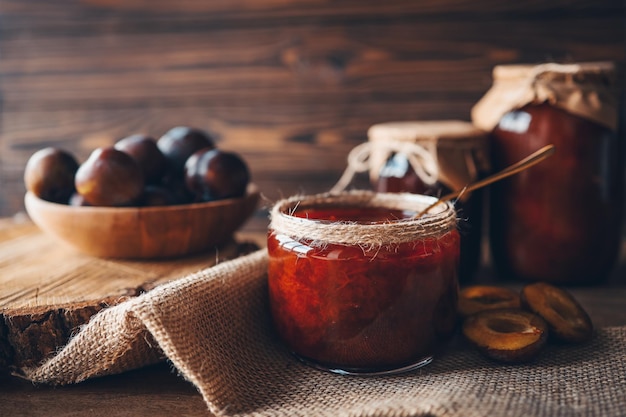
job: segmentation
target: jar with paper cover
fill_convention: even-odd
[[[490,170],[488,155],[488,135],[469,122],[457,120],[439,120],[437,121],[409,121],[380,123],[370,127],[368,131],[368,141],[354,148],[348,158],[348,171],[355,170],[367,171],[374,191],[383,192],[424,194],[436,197],[461,190],[466,186],[485,176]],[[465,283],[471,280],[475,274],[481,258],[481,249],[483,214],[483,190],[478,190],[471,193],[462,194],[455,202],[461,236],[461,255],[459,281]]]
[[[599,62],[564,65],[558,64],[496,66],[493,71],[494,85],[472,109],[472,118],[476,125],[492,133],[491,145],[493,169],[500,169],[547,144],[556,145],[555,155],[549,160],[505,181],[493,185],[491,192],[490,217],[490,238],[494,264],[502,277],[541,281],[564,284],[589,284],[602,282],[612,269],[619,251],[623,208],[623,138],[618,137],[618,104],[615,67],[612,63]]]

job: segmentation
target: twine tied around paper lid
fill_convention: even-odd
[[[531,69],[529,76],[529,80],[533,83],[537,81],[539,76],[546,73],[551,72],[558,72],[558,73],[571,75],[579,73],[581,70],[581,64],[567,64],[549,63],[545,63],[536,66]]]
[[[270,211],[271,221],[269,227],[274,232],[296,238],[306,239],[310,246],[320,247],[326,244],[356,245],[365,249],[376,248],[410,242],[420,239],[439,236],[457,227],[457,219],[454,207],[450,202],[443,203],[419,218],[411,217],[370,223],[342,221],[314,220],[294,215],[295,211],[304,211],[308,208],[359,207],[375,207],[417,213],[436,202],[438,198],[408,193],[380,193],[362,190],[353,190],[334,194],[328,193],[306,196],[295,196],[277,202]]]
[[[536,65],[521,64],[496,66],[493,70],[493,85],[471,110],[473,123],[486,131],[492,131],[506,112],[520,109],[526,105],[546,103],[615,131],[618,126],[618,93],[615,65],[611,62],[587,62],[569,64],[547,63]]]
[[[330,190],[330,194],[336,194],[346,189],[356,174],[370,171],[371,166],[370,161],[371,156],[378,152],[382,151],[402,155],[405,157],[417,175],[424,184],[431,185],[437,182],[440,174],[436,147],[427,147],[420,143],[398,140],[390,140],[386,141],[366,142],[356,146],[350,152],[347,159],[348,165],[339,180]]]

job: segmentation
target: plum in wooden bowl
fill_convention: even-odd
[[[244,159],[237,153],[216,148],[214,141],[205,131],[180,125],[169,130],[158,141],[146,134],[134,134],[121,139],[112,146],[97,147],[82,164],[68,151],[53,147],[38,150],[29,159],[24,170],[24,182],[27,190],[25,206],[32,220],[43,230],[85,253],[99,257],[149,259],[178,257],[198,253],[227,242],[233,234],[256,210],[260,193],[250,181],[250,172]]]
[[[249,184],[243,197],[222,199],[213,201],[174,205],[141,207],[74,206],[46,201],[27,191],[25,198],[25,205],[30,218],[44,231],[84,253],[99,257],[133,259],[152,259],[177,257],[199,253],[227,242],[233,234],[256,210],[260,195],[258,188],[253,184]]]

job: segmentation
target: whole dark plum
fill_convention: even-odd
[[[162,136],[157,142],[158,147],[167,160],[169,180],[175,182],[179,179],[183,180],[185,163],[190,156],[197,151],[204,148],[215,148],[214,140],[204,131],[194,128],[179,126],[171,129]]]
[[[163,186],[173,197],[173,204],[177,205],[182,204],[188,204],[194,202],[194,196],[192,192],[185,186],[184,175],[183,178],[178,179],[174,182],[170,177],[164,182]]]
[[[139,166],[133,158],[124,152],[111,147],[95,149],[84,163],[78,169],[75,176],[75,184],[77,192],[81,194],[87,203],[94,206],[126,206],[136,204],[142,195],[144,184],[143,174]]]
[[[44,200],[59,203],[67,204],[70,197],[74,192],[74,177],[79,165],[75,158],[69,152],[53,147],[47,147],[36,152],[30,157],[25,168],[24,176],[24,180],[27,190]]]
[[[250,179],[250,174],[247,166],[243,159],[235,153],[216,149],[205,148],[190,156],[185,166],[185,183],[188,189],[195,195],[196,201],[208,201],[227,198],[240,197],[244,195]]]
[[[130,155],[137,163],[143,172],[145,184],[156,184],[160,182],[165,173],[167,161],[165,157],[158,147],[154,138],[143,134],[135,134],[119,140],[115,143],[114,147]]]
[[[148,185],[144,188],[139,204],[142,206],[161,206],[177,204],[180,201],[173,191],[169,189],[162,186],[152,185]]]

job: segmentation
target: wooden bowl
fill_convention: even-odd
[[[199,253],[227,242],[233,234],[256,210],[260,195],[257,186],[250,185],[245,196],[241,198],[220,200],[212,202],[153,207],[77,207],[49,202],[40,199],[30,192],[25,195],[25,206],[30,217],[42,230],[82,252],[93,256],[109,258],[144,259],[170,258]]]

